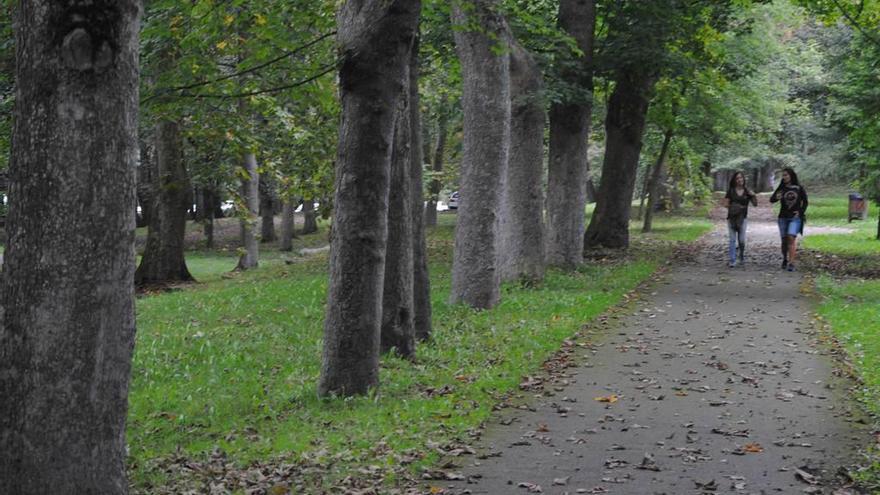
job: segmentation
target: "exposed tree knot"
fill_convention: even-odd
[[[113,61],[113,51],[109,44],[106,40],[101,43],[99,47],[95,47],[91,36],[84,28],[79,27],[67,34],[63,40],[62,49],[63,58],[65,65],[69,68],[79,71],[85,71],[91,69],[99,70],[108,67]]]

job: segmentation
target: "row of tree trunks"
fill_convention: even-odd
[[[318,391],[321,396],[362,394],[379,385],[379,359],[386,252],[389,186],[396,111],[406,88],[409,57],[417,31],[421,5],[419,0],[364,0],[344,3],[338,11],[339,83],[342,112],[337,156],[332,239],[329,265],[330,277],[324,327],[324,343]]]
[[[647,185],[647,208],[645,211],[642,232],[652,232],[652,227],[653,213],[659,203],[660,187],[666,160],[673,135],[672,130],[666,130],[659,155],[653,165]]]
[[[140,1],[78,2],[31,0],[15,3],[16,89],[10,173],[11,202],[6,223],[10,241],[5,250],[0,337],[0,492],[19,495],[66,494],[127,494],[125,430],[131,362],[135,336],[134,299],[135,172],[138,154],[138,93]]]
[[[187,267],[184,254],[184,242],[187,212],[192,203],[190,183],[183,157],[183,144],[179,123],[171,120],[162,120],[157,124],[155,135],[156,140],[157,188],[154,198],[144,253],[135,275],[135,283],[141,287],[150,285],[192,281],[193,279]]]
[[[601,181],[597,197],[597,204],[584,238],[585,247],[627,248],[629,244],[629,222],[632,204],[632,199],[651,91],[656,81],[656,75],[642,73],[634,69],[619,71],[615,81],[615,87],[609,101],[606,119],[606,147]]]
[[[539,283],[544,279],[545,256],[545,229],[543,217],[544,196],[543,189],[544,134],[546,117],[540,95],[543,88],[542,74],[533,57],[513,40],[510,52],[511,129],[509,160],[503,197],[504,201],[501,219],[501,246],[499,263],[502,280],[521,280],[531,283]]]
[[[550,111],[550,138],[547,207],[547,260],[549,264],[569,269],[581,264],[583,260],[585,209],[587,198],[587,184],[589,180],[588,143],[592,110],[593,77],[591,68],[596,18],[595,0],[561,0],[559,8],[559,26],[574,38],[583,54],[572,69],[563,72],[562,77],[571,86],[583,93],[576,98],[553,104]]]
[[[255,232],[256,221],[259,214],[259,175],[256,156],[253,152],[247,152],[243,158],[243,171],[241,181],[241,194],[246,210],[242,215],[240,222],[242,245],[242,252],[235,270],[247,270],[258,266],[259,254],[259,241]]]
[[[454,37],[461,65],[463,84],[462,106],[464,135],[459,188],[461,200],[455,233],[451,302],[466,304],[474,308],[490,308],[496,305],[500,296],[500,273],[497,268],[500,206],[503,195],[502,181],[507,172],[510,143],[511,114],[510,101],[509,54],[503,43],[508,39],[506,21],[499,12],[497,0],[474,0],[466,11],[457,1],[453,6]]]

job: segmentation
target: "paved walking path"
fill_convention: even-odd
[[[848,382],[836,376],[835,364],[811,327],[809,301],[800,291],[802,274],[781,271],[775,220],[766,209],[753,215],[745,267],[726,268],[726,230],[721,224],[705,238],[699,256],[675,264],[651,294],[615,328],[592,334],[586,347],[576,347],[586,363],[569,371],[569,384],[531,402],[534,410],[506,411],[490,424],[477,450],[483,455],[454,459],[466,481],[432,482],[456,494],[501,494],[534,493],[694,494],[711,493],[762,494],[836,493],[831,486],[839,467],[851,464],[868,436],[859,408],[847,394]]]

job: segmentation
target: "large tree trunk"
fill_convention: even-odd
[[[395,110],[404,90],[410,49],[418,28],[420,0],[363,0],[345,2],[338,13],[339,81],[342,110],[335,175],[335,192],[328,295],[324,328],[324,343],[318,393],[323,396],[363,394],[378,384],[383,282],[385,266],[390,165],[394,133]]]
[[[543,177],[545,113],[540,96],[542,89],[542,74],[532,56],[515,42],[510,51],[511,131],[509,165],[505,183],[504,208],[502,216],[500,266],[502,280],[520,279],[534,283],[542,281],[544,276],[545,246],[543,211]]]
[[[589,175],[588,146],[592,109],[593,80],[591,67],[593,52],[596,17],[595,0],[561,0],[559,8],[559,26],[574,38],[583,53],[572,69],[562,72],[563,81],[578,91],[578,96],[552,105],[550,111],[550,134],[547,201],[547,261],[552,265],[570,269],[583,262],[583,239]]]
[[[507,27],[504,18],[499,14],[497,0],[474,0],[471,9],[464,11],[457,2],[453,4],[454,36],[462,68],[463,88],[464,133],[460,183],[460,204],[455,235],[451,303],[464,303],[475,308],[491,308],[498,303],[500,295],[500,273],[497,268],[499,241],[499,211],[503,195],[502,184],[507,169],[510,138],[510,96],[509,57],[506,47],[499,48],[506,38]]]
[[[280,241],[280,245],[279,249],[282,251],[292,251],[293,246],[292,241],[295,236],[295,206],[292,197],[283,202],[282,211]]]
[[[303,227],[300,233],[303,235],[314,233],[318,231],[318,226],[316,218],[315,203],[313,199],[304,199],[303,202],[302,211],[304,219]]]
[[[411,157],[412,149],[411,130],[408,105],[409,98],[408,90],[402,95],[398,105],[391,162],[390,189],[391,193],[388,202],[387,242],[382,304],[381,349],[383,353],[395,348],[403,358],[413,358],[415,351],[413,297],[413,241],[411,187]]]
[[[430,296],[430,285],[424,215],[423,174],[423,166],[424,160],[421,127],[422,129],[419,92],[419,39],[417,38],[411,53],[409,69],[409,117],[412,141],[410,160],[411,164],[411,204],[413,247],[413,292],[414,330],[416,339],[424,341],[430,338],[432,331],[432,312]]]
[[[606,119],[606,147],[601,181],[595,210],[584,238],[585,247],[626,248],[629,244],[629,225],[634,187],[649,101],[649,94],[656,80],[655,76],[643,74],[633,71],[623,71],[617,77],[614,91],[610,99]]]
[[[425,208],[425,225],[430,227],[437,226],[437,209],[438,197],[442,186],[442,182],[438,176],[443,170],[448,131],[448,112],[446,109],[446,100],[444,95],[440,104],[440,114],[438,118],[437,129],[437,139],[433,154],[432,166],[432,170],[435,175],[431,180],[429,188],[429,196],[427,204]]]
[[[648,197],[647,208],[645,212],[644,221],[642,231],[646,233],[652,231],[652,226],[653,214],[659,199],[660,185],[664,167],[673,134],[671,130],[664,131],[664,138],[659,155],[652,169],[648,185]]]
[[[140,2],[132,0],[85,3],[32,0],[16,2],[16,94],[10,172],[9,242],[6,247],[2,296],[3,317],[0,333],[0,492],[18,495],[71,494],[127,494],[125,428],[132,352],[135,338],[134,293],[135,170],[138,153],[138,38]]]
[[[261,174],[259,187],[260,201],[261,229],[261,237],[260,242],[266,243],[276,241],[277,237],[274,226],[275,206],[275,184],[266,176]]]
[[[239,259],[236,270],[247,270],[258,266],[259,252],[259,240],[254,231],[259,211],[259,175],[255,153],[245,153],[243,162],[244,173],[241,182],[241,193],[246,209],[240,222],[241,234],[241,240],[243,251]]]
[[[156,154],[158,173],[158,189],[155,195],[153,211],[143,256],[135,274],[135,282],[137,286],[193,281],[185,262],[184,243],[187,213],[191,203],[191,189],[189,179],[183,159],[182,140],[178,122],[163,120],[156,125]]]

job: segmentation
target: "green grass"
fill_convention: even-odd
[[[419,347],[416,365],[387,355],[382,362],[380,391],[371,397],[320,401],[315,392],[320,365],[322,326],[327,276],[325,255],[290,265],[271,263],[252,272],[223,276],[234,257],[203,253],[188,255],[189,268],[206,282],[189,289],[138,299],[138,333],[132,377],[128,438],[132,479],[138,492],[147,493],[167,481],[161,462],[179,452],[199,460],[219,446],[238,464],[280,457],[293,461],[310,452],[332,459],[324,473],[316,474],[311,489],[318,491],[365,465],[397,466],[394,456],[409,452],[428,452],[412,468],[438,461],[425,444],[466,438],[467,431],[488,418],[500,395],[516,390],[522,376],[535,370],[586,322],[621,300],[622,296],[654,272],[664,252],[618,265],[586,265],[575,273],[549,272],[543,285],[532,289],[513,284],[505,285],[500,306],[481,312],[447,304],[455,215],[440,215],[438,227],[429,234],[435,338]],[[657,238],[692,239],[705,230],[700,220],[660,218]],[[391,450],[377,457],[376,448],[381,443]],[[446,388],[450,393],[439,395],[426,392]]]
[[[830,325],[833,333],[846,350],[863,382],[860,392],[860,398],[866,408],[875,418],[880,416],[880,280],[862,281],[838,281],[828,276],[822,276],[817,279],[817,288],[823,299],[816,312]],[[874,450],[868,454],[868,465],[852,473],[856,480],[873,493],[880,493],[880,451]]]
[[[871,215],[867,220],[848,222],[848,199],[846,194],[838,192],[832,195],[811,197],[807,217],[806,233],[802,243],[802,247],[832,254],[853,256],[866,255],[880,255],[880,241],[876,240],[877,219],[873,216],[876,212],[876,206],[872,204],[868,207]],[[830,234],[810,234],[810,227],[815,225],[839,227],[851,229],[852,233]]]

